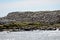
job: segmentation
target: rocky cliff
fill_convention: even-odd
[[[27,22],[37,22],[50,23],[60,23],[60,10],[56,10],[58,11],[43,11],[31,12],[12,12],[8,13],[8,15],[2,18],[0,18],[0,24],[5,23],[9,23],[10,21],[14,21]]]

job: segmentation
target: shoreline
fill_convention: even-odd
[[[4,30],[2,31],[0,31],[1,32],[20,32],[27,31],[25,30],[20,30],[16,31]],[[38,30],[27,30],[28,31],[60,31],[59,29],[53,30],[42,30],[36,29]]]

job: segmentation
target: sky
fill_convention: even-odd
[[[5,16],[10,12],[14,12],[19,11],[19,12],[24,11],[40,11],[53,10],[60,10],[60,0],[0,0],[0,17],[4,17]]]

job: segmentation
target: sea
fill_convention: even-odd
[[[6,31],[0,32],[0,40],[60,40],[60,31],[58,30],[59,31],[55,30],[51,30],[47,31],[46,29],[46,31],[40,30],[34,30],[32,31],[24,31],[12,32],[8,32]]]

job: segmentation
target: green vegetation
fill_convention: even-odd
[[[12,23],[0,25],[0,29],[30,29],[34,30],[35,29],[46,30],[50,30],[54,28],[60,28],[60,23],[56,24],[52,24],[54,25],[45,23],[37,22],[10,22]]]

